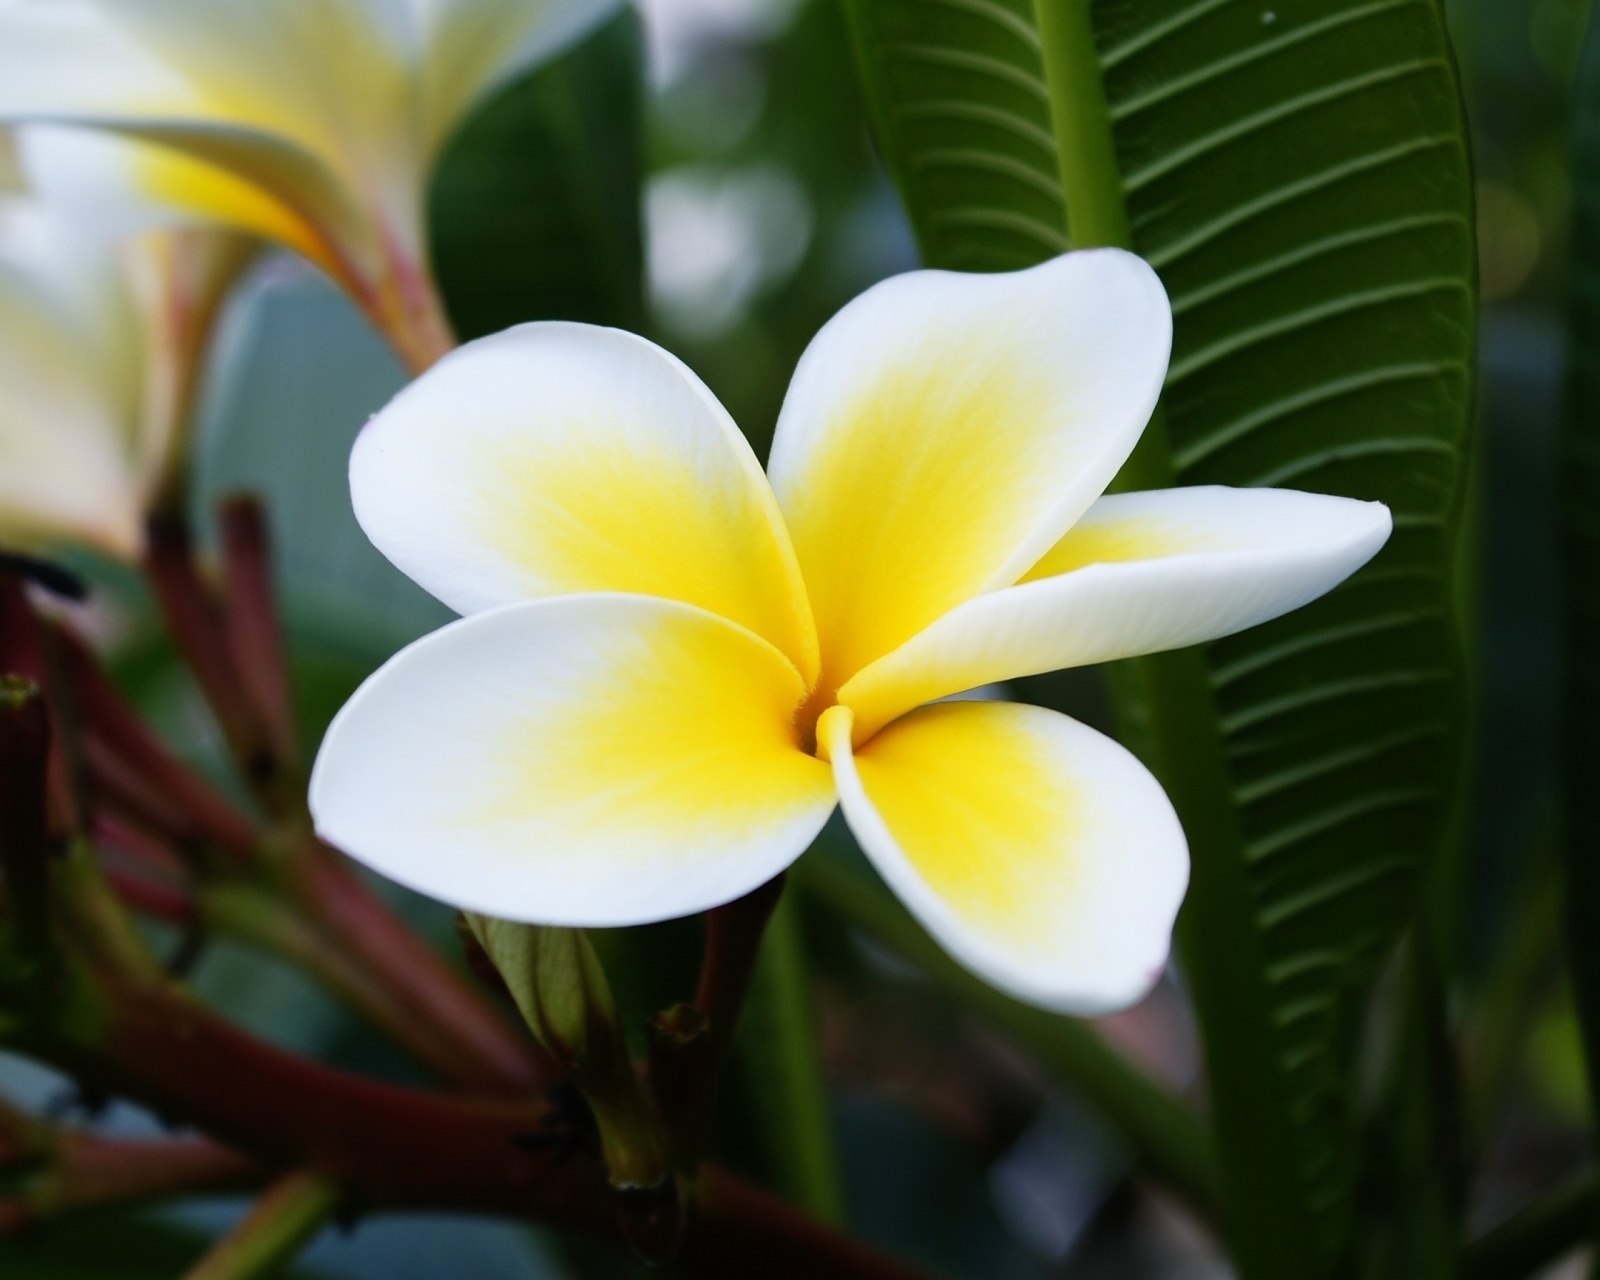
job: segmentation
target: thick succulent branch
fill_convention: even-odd
[[[174,1121],[195,1124],[270,1167],[307,1169],[340,1182],[354,1208],[452,1209],[534,1218],[605,1233],[614,1230],[611,1191],[592,1152],[564,1152],[559,1137],[563,1117],[549,1103],[440,1096],[360,1078],[290,1055],[239,1031],[169,987],[137,984],[80,971],[73,991],[59,1002],[51,1018],[19,1036],[18,1046],[96,1086],[132,1097]],[[682,1260],[691,1273],[714,1280],[758,1274],[777,1278],[829,1276],[841,1280],[915,1280],[916,1273],[811,1222],[763,1193],[710,1168]]]

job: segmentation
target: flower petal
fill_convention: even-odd
[[[801,360],[780,417],[769,470],[810,590],[831,688],[968,598],[1016,579],[1069,527],[1109,482],[1140,436],[1159,393],[1170,347],[1171,315],[1160,281],[1146,264],[1119,250],[1071,253],[1026,271],[992,276],[917,271],[883,282],[851,302],[821,330]]]
[[[137,114],[144,118],[193,118],[208,114],[205,103],[189,82],[91,3],[56,0],[50,3],[0,3],[0,116],[7,118],[73,118]]]
[[[462,908],[530,922],[579,926],[627,925],[685,915],[731,900],[777,874],[807,847],[834,807],[828,768],[798,748],[792,718],[804,685],[780,653],[738,626],[689,606],[637,596],[589,595],[518,605],[456,622],[400,652],[358,691],[329,729],[313,773],[310,804],[320,833],[337,846],[400,883]]]
[[[290,140],[348,175],[386,155],[416,151],[417,124],[413,100],[418,31],[409,5],[387,0],[190,0],[95,0],[96,8],[146,52],[179,75],[198,100],[199,111],[186,111],[182,118],[206,118],[249,127]],[[157,111],[136,108],[143,119],[160,119]]]
[[[338,270],[324,241],[305,216],[256,183],[169,146],[150,143],[113,132],[76,126],[30,125],[16,129],[21,165],[33,193],[77,221],[115,233],[197,224],[216,224],[243,229],[294,249],[329,270]]]
[[[12,196],[26,194],[27,184],[18,154],[14,132],[6,129],[0,129],[0,196]]]
[[[749,446],[715,398],[681,362],[644,339],[621,331],[552,321],[526,325],[474,342],[451,354],[397,396],[364,430],[351,456],[351,482],[356,514],[371,539],[398,566],[438,597],[464,614],[533,597],[596,591],[630,592],[689,602],[745,625],[786,653],[809,679],[816,671],[816,645],[799,573],[775,502]]]
[[[0,122],[74,126],[117,131],[125,140],[76,138],[54,146],[29,141],[29,175],[35,187],[58,188],[82,202],[100,190],[119,200],[224,222],[281,240],[330,270],[339,270],[329,240],[356,254],[372,254],[360,216],[328,155],[309,148],[289,118],[250,110],[249,97],[208,96],[201,84],[162,56],[161,50],[113,19],[130,16],[160,23],[160,12],[120,14],[125,0],[109,0],[110,9],[64,0],[58,3],[0,4]],[[210,30],[216,16],[210,6],[194,11],[196,36]],[[329,137],[310,138],[325,150]]]
[[[1287,490],[1194,487],[1102,497],[1016,586],[985,594],[962,604],[846,683],[837,696],[855,710],[858,742],[912,706],[994,681],[1207,642],[1285,614],[1332,589],[1376,554],[1390,534],[1391,516],[1382,504]]]
[[[26,202],[8,202],[0,219],[0,543],[33,547],[64,541],[84,543],[125,558],[136,556],[140,544],[142,485],[135,445],[140,393],[136,318],[124,275],[103,244],[69,234]]]
[[[893,890],[952,955],[997,987],[1038,1006],[1085,1015],[1110,1012],[1138,1001],[1160,975],[1189,873],[1184,833],[1160,785],[1129,752],[1095,731],[1053,711],[1001,702],[952,702],[923,708],[893,723],[863,746],[852,749],[849,708],[832,707],[819,724],[819,737],[832,759],[842,807],[859,843]]]

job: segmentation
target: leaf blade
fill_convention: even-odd
[[[1325,1272],[1350,1243],[1357,1154],[1349,1060],[1361,998],[1412,912],[1422,857],[1446,832],[1458,770],[1463,672],[1451,577],[1463,491],[1474,297],[1469,188],[1457,90],[1440,17],[1431,0],[1291,0],[1268,9],[1227,0],[1097,0],[1089,8],[1119,175],[1113,192],[1054,138],[1084,121],[1049,107],[1054,78],[1079,77],[1060,103],[1082,98],[1082,70],[1052,44],[1076,7],[1070,0],[1041,0],[1042,45],[1017,32],[1031,11],[1003,0],[851,0],[853,34],[884,151],[932,267],[1013,269],[1044,257],[1072,207],[1083,243],[1115,238],[1114,221],[1079,209],[1120,198],[1132,247],[1159,268],[1175,304],[1175,349],[1159,427],[1170,446],[1143,445],[1134,483],[1283,484],[1389,502],[1397,532],[1380,559],[1345,587],[1298,613],[1195,653],[1146,658],[1117,677],[1127,739],[1148,752],[1191,830],[1197,877],[1182,936],[1203,1020],[1245,1274]],[[1006,58],[1006,74],[947,65],[942,77],[904,56],[904,47],[944,43]],[[938,177],[939,124],[958,131],[957,150],[993,154]],[[1035,179],[1057,160],[1068,190],[1052,204]],[[1088,201],[1074,199],[1073,181],[1099,182]]]

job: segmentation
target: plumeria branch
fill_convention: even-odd
[[[222,881],[199,887],[189,904],[192,914],[183,922],[212,934],[228,936],[283,958],[310,974],[366,1022],[390,1038],[440,1079],[468,1089],[508,1091],[510,1069],[503,1075],[482,1070],[431,1020],[419,1019],[410,1004],[399,1000],[392,986],[376,981],[370,970],[283,896],[271,893],[248,881]]]
[[[218,506],[218,527],[222,544],[222,590],[226,607],[227,633],[235,662],[277,759],[292,769],[298,755],[288,659],[283,648],[283,629],[272,579],[272,545],[265,511],[255,497],[241,493]]]
[[[287,854],[269,888],[285,888],[293,905],[346,954],[353,964],[317,969],[347,996],[360,995],[356,1005],[447,1079],[473,1090],[523,1092],[550,1078],[548,1064],[535,1047],[372,894],[338,852],[309,837],[302,779],[295,767],[296,735],[281,621],[273,588],[269,531],[263,509],[253,499],[240,497],[223,504],[219,514],[224,558],[223,596],[219,600],[197,568],[188,539],[182,539],[183,561],[177,561],[178,540],[163,552],[153,544],[151,556],[174,599],[168,613],[175,631],[190,630],[185,655],[202,648],[228,689],[220,698],[245,703],[230,714],[251,726],[244,740],[262,746],[264,757],[239,756],[239,762],[289,833]],[[327,950],[296,948],[301,959]],[[356,970],[365,970],[361,983],[351,984]],[[231,713],[215,701],[220,719]]]
[[[270,537],[265,510],[254,496],[238,495],[222,503],[217,512],[223,563],[223,613],[232,659],[280,773],[296,779],[296,797],[301,793],[297,768],[298,746],[288,666],[272,580],[273,569]]]
[[[547,1055],[384,905],[362,881],[344,856],[321,841],[309,839],[295,863],[293,894],[305,912],[382,983],[399,1016],[424,1024],[442,1045],[450,1046],[453,1066],[450,1078],[462,1086],[485,1092],[520,1094],[553,1082],[555,1070]]]
[[[47,803],[50,730],[47,706],[39,686],[22,676],[0,676],[0,866],[7,891],[8,923],[12,945],[32,978],[43,971],[52,958],[49,924]]]
[[[785,876],[780,875],[745,896],[708,913],[702,965],[694,1003],[676,1005],[654,1016],[649,1023],[649,1080],[652,1097],[675,1159],[691,1168],[701,1155],[720,1076],[749,987],[766,927],[784,891]]]
[[[311,1169],[342,1184],[352,1211],[410,1208],[453,1209],[538,1218],[600,1232],[613,1231],[611,1193],[592,1151],[564,1151],[559,1136],[568,1120],[548,1102],[447,1097],[366,1080],[290,1055],[228,1025],[171,986],[127,981],[81,967],[48,1016],[16,1037],[17,1046],[87,1082],[146,1104],[170,1120],[196,1123],[269,1166]],[[915,1280],[916,1273],[809,1221],[723,1172],[709,1168],[682,1258],[685,1267],[709,1280],[747,1276],[808,1277],[826,1274],[844,1280]]]
[[[12,628],[14,635],[31,626],[38,628],[57,656],[76,707],[82,754],[96,800],[124,813],[137,825],[162,836],[198,866],[248,866],[256,857],[260,838],[250,821],[167,749],[124,700],[86,646],[66,628],[50,623],[40,623],[25,612]]]
[[[269,811],[282,817],[284,761],[279,757],[257,706],[252,704],[251,689],[239,667],[220,600],[201,572],[186,522],[177,516],[152,518],[147,529],[146,574],[170,632],[214,714],[246,784]]]
[[[301,963],[442,1078],[467,1089],[522,1093],[550,1078],[550,1068],[537,1047],[379,901],[338,853],[311,838],[297,787],[277,792],[281,804],[294,794],[289,835],[262,832],[166,749],[123,700],[86,646],[64,627],[38,618],[15,585],[0,600],[4,666],[46,679],[53,664],[75,711],[76,742],[96,805],[96,823],[110,819],[125,851],[130,838],[148,855],[152,848],[170,849],[203,884],[251,885],[280,901],[270,914],[258,895],[242,916],[237,897],[136,876],[125,866],[109,878],[130,904],[176,923],[208,922],[278,949],[291,961]],[[194,562],[186,533],[174,526],[152,554],[169,597],[169,616],[190,635],[183,651],[202,654],[213,670],[201,687],[219,687],[238,705],[245,683],[232,655],[247,652],[256,671],[250,686],[259,698],[288,696],[260,511],[233,503],[229,524],[232,614],[226,613]],[[266,742],[258,706],[236,705],[233,716],[240,729],[229,741]],[[292,736],[292,715],[285,701],[272,709],[280,741]],[[254,773],[258,784],[286,775],[273,762]]]
[[[0,1235],[20,1232],[78,1211],[111,1207],[131,1207],[184,1195],[241,1190],[258,1184],[266,1174],[260,1165],[236,1151],[204,1139],[128,1140],[57,1128],[0,1103],[0,1175],[11,1185],[0,1196]]]

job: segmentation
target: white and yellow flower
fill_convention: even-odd
[[[424,219],[427,176],[445,141],[474,105],[513,76],[558,52],[619,6],[621,0],[0,0],[0,120],[46,126],[87,126],[110,133],[75,130],[70,145],[56,145],[49,170],[29,175],[47,187],[136,195],[156,207],[233,225],[295,248],[327,270],[356,297],[414,368],[424,367],[453,344],[429,274]]]
[[[1002,702],[936,700],[1001,679],[1207,641],[1288,611],[1327,591],[1375,554],[1391,529],[1385,506],[1297,492],[1195,488],[1100,497],[1144,429],[1164,379],[1171,315],[1158,278],[1129,254],[1093,250],[1010,275],[907,274],[874,287],[825,325],[801,360],[783,408],[767,475],[711,393],[674,357],[631,334],[568,324],[527,325],[464,347],[399,395],[358,440],[350,471],[361,524],[392,561],[466,617],[399,653],[358,692],[331,727],[313,776],[311,806],[324,836],[395,880],[472,911],[550,925],[624,925],[680,916],[732,900],[785,868],[808,846],[837,803],[886,881],[952,954],[1000,987],[1047,1007],[1096,1013],[1136,1000],[1160,972],[1188,874],[1184,835],[1157,781],[1121,746],[1056,712]]]
[[[255,251],[254,242],[234,232],[194,229],[113,236],[61,216],[31,197],[0,197],[0,546],[40,550],[73,543],[131,561],[142,551],[145,514],[169,476],[184,431],[212,322],[229,288]]]

